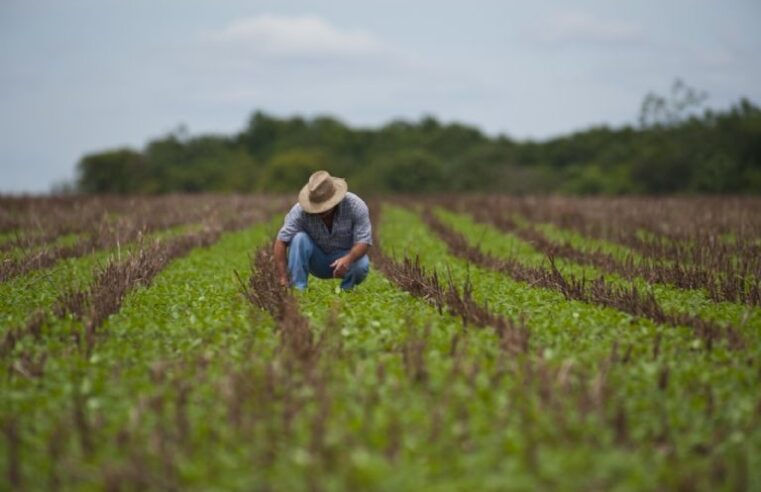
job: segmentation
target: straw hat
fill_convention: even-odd
[[[348,189],[345,179],[333,177],[326,171],[320,170],[311,175],[308,182],[301,190],[298,197],[298,201],[305,212],[315,214],[325,212],[338,204],[344,197]]]

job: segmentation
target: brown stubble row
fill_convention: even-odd
[[[471,246],[466,238],[449,227],[436,217],[430,208],[425,208],[422,215],[425,222],[445,243],[451,253],[479,266],[503,273],[516,280],[532,286],[560,291],[566,298],[613,308],[636,316],[648,318],[658,323],[674,326],[686,326],[691,327],[696,336],[704,341],[706,350],[711,350],[715,341],[725,339],[732,349],[742,349],[745,345],[743,338],[734,326],[723,326],[715,322],[685,313],[667,313],[650,292],[642,292],[634,286],[627,287],[612,285],[601,276],[589,282],[585,279],[562,275],[555,265],[554,256],[548,255],[548,267],[535,267],[522,264],[516,257],[498,258],[483,252],[477,247]]]
[[[514,234],[548,256],[564,258],[580,264],[593,266],[607,272],[619,275],[629,280],[640,278],[650,283],[668,285],[683,289],[704,289],[710,299],[716,302],[733,302],[756,306],[761,305],[761,278],[747,272],[742,273],[734,270],[734,266],[729,266],[730,272],[714,270],[694,263],[680,260],[664,261],[645,257],[638,262],[631,253],[621,260],[612,255],[599,250],[583,251],[566,242],[560,243],[550,241],[545,235],[534,226],[519,227],[510,219],[498,213],[478,208],[470,211],[476,220],[493,225],[503,232]]]
[[[131,221],[140,222],[145,228],[156,230],[184,223],[189,213],[209,214],[223,206],[230,200],[222,196],[204,195],[196,196],[184,195],[149,196],[82,195],[67,197],[0,197],[0,232],[12,233],[16,235],[0,245],[0,250],[6,251],[12,248],[24,248],[44,244],[66,234],[91,234],[109,226],[109,221]]]
[[[679,240],[667,240],[663,235],[646,240],[636,234],[636,229],[644,225],[624,221],[619,225],[614,217],[608,217],[604,234],[584,221],[589,219],[577,212],[567,216],[544,203],[552,212],[542,211],[542,202],[499,197],[477,198],[470,197],[459,202],[443,201],[437,203],[454,211],[467,212],[479,221],[491,224],[504,232],[513,233],[545,254],[592,266],[628,279],[641,278],[648,282],[674,286],[683,289],[704,289],[709,298],[717,302],[733,302],[756,306],[761,305],[761,250],[749,238],[741,239],[736,246],[718,239],[718,232],[707,233],[707,225],[700,229],[688,229],[693,236],[691,240],[683,239],[681,234]],[[642,257],[638,258],[632,253],[620,259],[598,249],[582,250],[568,243],[551,241],[536,226],[536,222],[547,222],[595,237],[620,243],[637,252]],[[515,212],[533,221],[528,225],[518,225],[508,216]],[[746,225],[744,229],[752,238],[751,228]],[[558,198],[548,198],[548,203],[553,205]],[[599,212],[594,220],[601,221]],[[564,199],[571,203],[578,199]]]
[[[1,250],[44,243],[62,235],[76,233],[86,233],[93,230],[93,226],[111,217],[115,218],[124,217],[130,220],[142,221],[145,226],[160,229],[184,223],[188,214],[196,214],[199,220],[206,216],[219,214],[237,207],[244,208],[261,204],[267,197],[260,195],[169,194],[165,195],[134,195],[130,196],[112,195],[94,195],[22,197],[0,196],[0,232],[7,233],[18,232],[18,236],[0,245]],[[273,195],[272,199],[281,200]]]
[[[19,232],[19,236],[26,235],[38,237],[45,240],[49,240],[59,235],[84,231],[89,227],[90,223],[100,220],[104,211],[111,213],[118,213],[126,211],[128,200],[122,197],[105,195],[97,196],[88,195],[39,197],[29,196],[16,197],[0,195],[0,233]]]
[[[271,245],[267,244],[252,254],[250,275],[246,283],[236,271],[244,296],[254,309],[252,315],[255,326],[260,320],[255,309],[267,311],[275,322],[278,341],[274,354],[267,360],[258,360],[263,366],[257,377],[251,370],[229,367],[219,386],[222,398],[227,407],[230,423],[239,431],[255,440],[255,427],[263,422],[265,444],[253,461],[258,465],[265,468],[273,465],[278,457],[278,443],[293,439],[295,419],[311,404],[315,407],[309,419],[309,436],[305,447],[311,456],[324,466],[331,466],[338,458],[326,439],[330,416],[335,397],[330,390],[331,381],[336,377],[334,362],[342,355],[343,349],[336,309],[331,310],[321,332],[317,334],[309,319],[301,313],[298,300],[290,288],[281,284]],[[310,479],[311,488],[319,490],[315,477]],[[245,412],[246,405],[254,405],[252,411]],[[251,353],[251,360],[261,359],[256,354]],[[251,384],[258,379],[259,383]]]
[[[546,222],[577,231],[585,235],[621,243],[636,248],[640,247],[654,255],[666,253],[667,243],[683,243],[701,239],[718,247],[722,235],[733,235],[737,242],[725,242],[727,249],[736,254],[750,253],[759,249],[759,244],[752,244],[761,238],[761,199],[754,197],[590,197],[548,196],[464,195],[462,200],[474,203],[487,203],[508,213],[515,213],[533,222]],[[663,249],[651,244],[649,239],[639,236],[637,230],[643,230],[663,240]]]
[[[462,202],[465,207],[487,206],[508,214],[514,213],[536,223],[550,223],[591,237],[621,244],[649,258],[687,262],[722,271],[735,263],[734,269],[740,273],[761,273],[761,213],[761,201],[757,198],[710,197],[682,198],[629,197],[613,198],[547,197],[514,197],[494,195],[463,197]],[[724,239],[725,235],[733,235],[734,241]],[[647,231],[651,236],[643,236],[639,231]]]
[[[163,240],[145,241],[140,235],[135,252],[123,258],[115,257],[110,260],[97,272],[91,285],[85,289],[79,290],[62,289],[53,306],[52,313],[55,318],[62,318],[68,315],[83,322],[84,331],[71,333],[73,341],[87,355],[91,354],[96,342],[100,326],[110,315],[118,311],[125,296],[136,287],[149,285],[154,277],[173,260],[187,254],[195,248],[206,247],[217,241],[223,232],[238,230],[268,217],[274,211],[257,208],[248,208],[234,216],[208,223],[203,230],[184,234]],[[45,310],[37,309],[24,326],[11,328],[6,331],[0,344],[0,357],[11,353],[19,340],[27,336],[39,340],[43,335],[43,328],[50,316]],[[13,364],[18,373],[41,373],[45,358],[30,359],[22,353]]]
[[[445,309],[452,314],[461,318],[466,326],[470,324],[477,327],[492,327],[499,336],[504,349],[513,353],[527,352],[529,344],[529,333],[522,319],[518,322],[495,313],[486,305],[478,303],[472,296],[472,285],[468,278],[462,288],[458,288],[450,275],[445,288],[440,281],[437,272],[428,273],[421,265],[418,256],[414,260],[405,256],[402,261],[395,261],[384,253],[381,247],[378,231],[380,222],[381,204],[377,202],[372,204],[371,213],[373,226],[373,247],[371,251],[371,257],[375,266],[399,288],[434,305],[441,313]]]
[[[79,232],[83,235],[74,244],[48,247],[33,251],[19,258],[5,258],[0,265],[0,282],[9,280],[32,271],[49,267],[62,259],[79,257],[94,251],[116,247],[132,242],[142,235],[182,225],[197,224],[210,224],[221,221],[234,221],[254,210],[268,207],[264,197],[171,196],[167,197],[150,197],[115,199],[106,200],[102,203],[95,201],[84,207],[76,201],[70,204],[71,208],[64,211],[52,208],[58,202],[39,199],[41,203],[29,208],[25,216],[25,221],[44,221],[39,226],[42,232],[37,235],[24,235],[7,244],[28,249],[39,241],[57,237],[62,232]],[[113,213],[121,213],[114,221],[108,217]],[[28,230],[33,230],[35,226],[27,222]],[[60,224],[58,216],[64,216]],[[96,209],[97,205],[105,208]]]
[[[270,244],[258,250],[252,259],[251,274],[247,285],[238,277],[243,289],[243,293],[252,305],[268,312],[276,322],[282,346],[296,361],[300,361],[311,367],[320,350],[320,341],[314,335],[311,329],[309,320],[300,312],[297,300],[287,286],[280,284],[278,272]]]
[[[204,231],[172,239],[165,242],[155,242],[140,247],[137,252],[120,261],[114,260],[109,262],[99,271],[90,287],[84,290],[62,292],[53,309],[53,314],[59,318],[69,315],[83,323],[83,332],[76,331],[70,334],[74,344],[80,348],[85,356],[89,356],[94,348],[101,325],[109,315],[117,312],[128,292],[137,287],[149,285],[156,274],[174,258],[184,255],[192,249],[211,244],[218,235],[218,231]],[[43,336],[43,328],[48,319],[47,314],[41,310],[34,313],[24,327],[11,329],[6,332],[2,343],[0,353],[7,356],[22,337],[29,336],[39,340]]]

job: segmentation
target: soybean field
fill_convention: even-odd
[[[337,291],[338,282],[312,279],[304,293],[281,287],[271,253],[273,240],[295,196],[172,195],[159,197],[97,196],[0,198],[0,490],[178,490],[310,491],[735,490],[761,489],[761,199],[736,197],[586,198],[484,195],[406,196],[368,199],[373,228],[370,275],[355,291]]]

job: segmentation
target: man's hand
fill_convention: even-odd
[[[333,270],[333,274],[334,278],[343,278],[346,273],[347,273],[353,262],[350,255],[345,255],[331,263],[330,266]]]
[[[366,254],[369,248],[369,244],[363,243],[356,243],[346,255],[332,262],[330,266],[333,270],[333,274],[334,278],[343,278],[353,263]]]

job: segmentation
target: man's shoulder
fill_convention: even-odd
[[[350,206],[353,209],[360,209],[367,208],[366,204],[360,197],[355,194],[351,192],[347,192],[344,199]]]
[[[302,219],[305,214],[303,209],[299,203],[294,204],[286,215],[286,221],[298,221]]]

